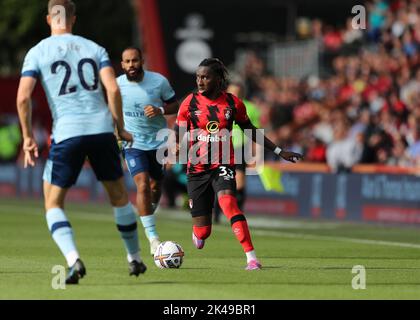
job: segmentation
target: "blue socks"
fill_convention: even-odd
[[[146,235],[149,240],[149,241],[153,239],[158,238],[158,233],[157,235],[156,227],[155,216],[153,215],[150,215],[146,216],[140,216],[140,219],[145,229]]]
[[[130,202],[124,207],[118,208],[114,207],[114,214],[115,222],[123,240],[127,253],[128,262],[132,262],[134,260],[141,262],[139,255],[140,250],[137,229],[137,224],[136,215],[132,206]]]
[[[47,224],[50,231],[54,240],[65,257],[67,261],[69,267],[73,266],[77,259],[79,259],[79,254],[75,245],[73,231],[71,226],[63,210],[59,208],[55,208],[49,210],[46,215]]]

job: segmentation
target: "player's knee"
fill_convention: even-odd
[[[137,188],[137,192],[139,193],[143,193],[150,192],[150,186],[148,182],[141,180],[136,183]]]
[[[116,185],[115,184],[115,188],[111,188],[109,195],[110,201],[112,206],[116,207],[120,207],[126,205],[128,201],[128,194],[124,186]]]
[[[45,208],[47,211],[54,208],[59,208],[63,209],[64,208],[64,204],[66,191],[63,189],[53,186],[47,191],[49,192],[44,192],[44,198],[45,196],[44,204]]]
[[[234,216],[243,214],[241,213],[243,212],[239,209],[236,197],[232,195],[223,195],[218,197],[219,205],[223,212],[230,221]]]
[[[202,240],[204,240],[208,238],[211,235],[212,225],[203,226],[199,227],[194,225],[193,227],[193,231],[196,237]]]

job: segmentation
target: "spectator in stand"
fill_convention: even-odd
[[[380,31],[386,23],[386,12],[388,9],[388,4],[384,1],[379,0],[375,0],[371,2],[367,2],[367,6],[369,14],[369,30],[368,35],[371,40],[375,42],[379,41],[380,37]]]
[[[414,167],[416,167],[420,166],[420,121],[418,121],[417,124],[415,132],[415,141],[407,150],[411,165]]]
[[[252,85],[253,91],[250,97],[258,99],[260,105],[271,112],[263,112],[261,127],[272,129],[272,134],[277,135],[277,140],[281,141],[290,134],[292,136],[301,135],[301,141],[287,141],[306,151],[305,160],[320,159],[313,154],[320,142],[314,140],[314,136],[323,142],[328,150],[333,141],[332,126],[343,120],[348,123],[350,136],[358,139],[363,148],[359,163],[397,163],[401,165],[408,165],[400,149],[404,149],[400,140],[401,136],[405,137],[409,147],[415,143],[417,118],[420,118],[420,2],[415,0],[374,0],[366,2],[369,23],[367,30],[352,30],[351,25],[351,17],[344,22],[345,27],[341,29],[327,25],[319,19],[311,20],[311,36],[320,43],[319,48],[324,59],[323,69],[328,73],[321,78],[309,76],[303,81],[289,77],[276,78],[267,74],[264,62],[255,53],[248,56],[244,74]],[[401,155],[401,161],[396,160],[397,155]],[[348,44],[352,44],[351,50],[347,50]]]
[[[351,45],[358,44],[362,41],[363,37],[363,32],[359,29],[354,29],[352,25],[352,18],[348,18],[346,24],[346,28],[343,32],[342,35],[343,43],[348,46]]]
[[[301,145],[296,141],[298,141],[297,136],[293,134],[293,131],[291,126],[290,125],[286,125],[279,128],[277,133],[281,144],[283,149],[286,149],[296,153],[302,153],[303,149]],[[279,160],[284,163],[288,163],[283,159]]]
[[[309,145],[305,153],[306,154],[305,159],[305,161],[310,162],[314,162],[325,163],[326,161],[326,150],[327,152],[326,146],[322,141],[322,140],[314,135],[312,135],[309,140]]]
[[[360,139],[349,139],[348,134],[348,125],[343,120],[335,124],[334,131],[334,140],[327,148],[327,162],[333,172],[349,172],[354,165],[359,162],[362,152],[362,145]]]
[[[391,155],[388,159],[386,164],[388,165],[404,167],[409,167],[411,166],[411,162],[409,156],[407,152],[407,147],[408,145],[404,138],[400,137],[394,142],[394,146],[393,146]]]
[[[326,29],[323,40],[325,48],[328,51],[336,52],[340,49],[343,43],[343,40],[340,32],[335,28],[331,26],[327,26]]]

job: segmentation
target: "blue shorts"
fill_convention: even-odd
[[[68,188],[75,184],[85,161],[88,160],[96,176],[99,181],[113,181],[117,180],[123,176],[123,172],[121,162],[120,151],[114,134],[109,133],[104,134],[83,136],[67,139],[58,144],[52,141],[48,159],[44,171],[43,179],[51,184],[64,188]]]
[[[148,172],[151,178],[158,181],[164,178],[164,165],[159,162],[156,156],[157,154],[157,150],[150,150],[148,151],[131,148],[123,151],[128,170],[129,170],[132,177],[133,177],[140,173],[144,172]]]

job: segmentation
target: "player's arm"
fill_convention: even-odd
[[[166,115],[177,114],[179,110],[180,106],[180,105],[176,96],[176,94],[168,80],[168,79],[164,78],[162,82],[161,89],[161,98],[165,105],[160,110],[164,114]]]
[[[163,100],[164,106],[162,107],[157,107],[149,105],[144,108],[145,114],[147,117],[152,118],[159,115],[169,115],[176,114],[179,109],[179,103],[176,97],[175,92],[167,79],[163,76],[160,86],[160,95],[162,102]]]
[[[107,95],[109,108],[111,112],[116,125],[119,137],[121,139],[128,142],[132,142],[133,138],[131,134],[125,130],[124,125],[123,115],[122,108],[122,99],[120,91],[116,80],[114,71],[112,67],[103,67],[100,72],[100,77],[103,84],[105,88]]]
[[[170,100],[165,102],[167,104],[163,107],[164,111],[165,116],[166,115],[170,115],[177,114],[178,111],[180,106],[178,101],[174,96],[174,98]]]
[[[36,78],[28,76],[21,77],[18,90],[17,97],[17,109],[21,127],[22,129],[23,140],[24,162],[24,166],[25,168],[29,165],[33,167],[35,164],[34,158],[38,158],[38,146],[34,138],[32,130],[32,112],[31,97],[36,84]]]
[[[281,157],[286,160],[294,163],[298,160],[300,160],[304,157],[301,154],[284,150],[283,150],[275,144],[262,133],[262,130],[258,130],[251,122],[248,118],[243,122],[239,122],[238,124],[245,133],[245,134],[249,132],[252,134],[246,135],[256,143],[273,152]],[[261,144],[262,140],[264,142]]]
[[[150,118],[152,118],[159,115],[172,115],[177,113],[179,109],[179,103],[176,99],[175,97],[169,101],[165,101],[165,105],[162,107],[155,107],[151,105],[146,106],[144,109],[145,115]]]

